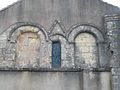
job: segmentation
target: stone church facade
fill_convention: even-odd
[[[0,11],[0,86],[1,90],[119,90],[120,88],[120,30],[120,8],[111,5],[104,2],[100,0],[21,0],[16,3]]]

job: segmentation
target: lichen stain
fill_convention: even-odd
[[[22,71],[21,76],[18,83],[19,84],[17,89],[20,90],[31,90],[31,73],[29,72],[23,72]]]
[[[75,39],[76,45],[77,50],[79,54],[79,57],[81,55],[80,59],[82,59],[85,63],[85,64],[93,66],[95,63],[96,65],[97,57],[97,51],[96,40],[93,35],[92,35],[88,33],[83,33],[79,34]]]
[[[24,65],[25,66],[30,64],[31,65],[37,62],[36,60],[38,56],[39,51],[40,39],[36,33],[28,32],[22,34],[18,37],[17,46],[17,51],[18,57],[17,60],[18,58],[17,62],[20,64],[21,64],[22,67]]]

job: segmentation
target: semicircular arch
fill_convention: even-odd
[[[105,40],[103,35],[101,31],[96,27],[91,25],[83,24],[82,25],[80,24],[77,25],[72,27],[69,31],[67,36],[68,38],[69,43],[70,42],[74,42],[76,37],[77,37],[78,34],[83,33],[90,33],[91,34],[96,38],[97,42],[104,42]]]

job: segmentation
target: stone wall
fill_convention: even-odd
[[[106,14],[110,14],[119,13],[120,9],[119,8],[112,5],[106,3],[101,0],[33,0],[20,0],[20,1],[12,5],[7,8],[3,9],[5,10],[0,11],[0,32],[2,32],[6,30],[9,26],[18,22],[30,22],[37,23],[41,25],[48,31],[55,20],[60,20],[64,25],[66,29],[65,30],[65,31],[69,31],[70,28],[74,25],[79,23],[82,24],[90,24],[95,25],[101,28],[101,32],[102,30],[104,33],[103,16]]]
[[[73,26],[69,32],[65,33],[64,30],[65,29],[63,24],[59,21],[55,21],[55,22],[48,33],[41,25],[32,23],[25,22],[23,23],[18,23],[14,25],[13,25],[5,32],[1,34],[1,50],[0,70],[5,71],[14,71],[13,74],[19,72],[15,72],[15,71],[21,71],[21,75],[23,73],[22,77],[24,78],[23,83],[28,82],[26,86],[17,86],[12,83],[11,89],[17,87],[21,90],[21,89],[30,88],[30,82],[27,81],[31,79],[31,78],[27,79],[26,74],[24,75],[25,72],[29,76],[33,71],[39,74],[43,71],[47,71],[44,75],[50,74],[51,70],[54,74],[54,72],[59,72],[58,76],[60,76],[63,72],[67,72],[71,75],[70,71],[71,72],[83,73],[81,74],[77,74],[77,78],[80,75],[81,79],[80,77],[79,83],[82,83],[82,85],[76,86],[72,86],[71,89],[73,88],[76,90],[111,90],[109,89],[118,90],[119,88],[119,58],[115,57],[120,53],[118,52],[119,46],[118,47],[119,41],[119,33],[115,33],[120,31],[119,30],[119,20],[118,16],[114,15],[116,16],[105,16],[105,23],[108,37],[107,39],[98,27],[87,24],[80,24]],[[38,45],[37,53],[34,58],[33,61],[30,60],[26,57],[28,60],[27,64],[26,62],[19,54],[20,52],[22,56],[23,56],[20,49],[20,51],[18,51],[18,44],[20,48],[22,44],[23,43],[19,43],[19,38],[26,34],[25,36],[29,35],[29,33],[31,34],[35,34],[40,39],[40,43]],[[52,48],[52,42],[55,41],[60,41],[61,45],[61,67],[59,68],[53,68],[52,65],[52,52],[51,54]],[[88,58],[98,63],[94,64],[92,62],[86,63],[86,59],[88,55],[86,56],[85,56],[83,51],[85,51],[87,53],[91,53],[91,55],[93,55]],[[59,89],[63,88],[63,90],[67,88],[66,84],[65,86],[60,86]],[[83,48],[82,44],[88,46],[88,49],[87,46],[84,50],[81,48]],[[92,51],[90,52],[87,50],[91,48],[92,46]],[[105,81],[103,77],[104,76],[108,78]],[[27,49],[29,49],[34,48],[32,47],[28,47],[27,45]],[[22,42],[26,39],[22,39],[22,41],[20,42]],[[111,71],[111,67],[112,69],[112,74]],[[33,85],[31,88],[34,88]],[[77,50],[75,49],[77,46]],[[54,80],[52,84],[54,84]],[[39,82],[41,82],[40,79]],[[48,88],[45,89],[48,90]],[[95,50],[96,52],[93,51]],[[79,53],[80,55],[77,54]],[[98,58],[93,58],[96,57]],[[34,75],[33,76],[35,79]],[[6,83],[7,79],[5,82]],[[45,87],[40,87],[43,88]]]
[[[4,36],[1,41],[7,42],[1,47],[1,63],[0,61],[1,79],[2,79],[0,83],[3,87],[1,88],[4,90],[8,90],[8,87],[10,90],[14,90],[17,88],[20,90],[33,89],[37,90],[39,89],[52,90],[56,90],[56,88],[59,90],[67,90],[65,89],[74,90],[110,90],[112,85],[111,81],[111,77],[110,62],[108,61],[108,57],[106,57],[106,54],[108,54],[107,50],[108,49],[104,47],[109,45],[108,44],[105,39],[105,37],[103,33],[101,33],[100,29],[95,26],[94,26],[87,24],[82,25],[80,24],[73,26],[69,32],[65,33],[64,30],[64,25],[59,21],[55,21],[55,22],[52,26],[49,32],[46,32],[46,31],[41,25],[32,23],[25,22],[23,23],[18,23],[12,26],[2,34],[1,35],[2,38]],[[61,45],[61,66],[60,68],[56,68],[52,67],[52,42],[54,41],[60,41]],[[33,46],[36,46],[35,43],[32,45],[31,42],[35,41],[36,43],[36,39],[34,40],[30,40],[33,36],[38,38],[39,44],[37,44],[37,50],[36,48],[35,52],[30,59],[28,58],[27,58],[29,53],[33,51],[29,51],[30,50],[34,48]],[[84,55],[83,49],[81,51],[81,49],[84,44],[88,45],[84,51],[92,56],[88,57],[91,61],[88,63],[85,62],[89,59]],[[5,87],[7,83],[9,80],[11,81],[10,86]],[[27,48],[29,52],[23,52]],[[14,79],[18,81],[16,84],[14,81]],[[108,78],[104,80],[103,76]],[[25,83],[24,87],[21,83]],[[80,49],[75,50],[76,47]],[[82,51],[83,54],[78,53]],[[98,62],[94,64],[92,61],[96,62]],[[16,77],[11,79],[10,78],[10,77]],[[106,59],[106,63],[102,63],[105,61]],[[20,78],[20,80],[17,80],[17,78]],[[5,84],[2,84],[4,80]],[[52,87],[55,85],[54,89]],[[38,83],[40,84],[38,87]],[[31,47],[28,46],[30,45]]]
[[[119,90],[120,88],[120,82],[119,84],[120,78],[120,74],[119,76],[120,70],[119,71],[120,67],[120,50],[119,52],[120,48],[120,45],[119,47],[120,43],[120,16],[118,15],[107,15],[109,16],[105,16],[105,20],[106,24],[105,23],[107,32],[109,43],[109,49],[110,55],[111,65],[112,71],[113,85],[113,90]]]
[[[65,89],[74,90],[111,90],[110,78],[110,73],[108,72],[100,72],[102,73],[94,72],[94,73],[86,71],[85,71],[83,76],[82,72],[23,72],[11,72],[5,71],[7,72],[2,71],[4,72],[0,72],[0,82],[1,90],[33,90],[57,90],[67,90]]]
[[[119,59],[120,55],[119,56],[120,42],[119,44],[120,39],[119,35],[120,23],[120,15],[109,15],[103,16],[106,14],[112,14],[114,13],[119,14],[120,9],[111,5],[105,3],[100,0],[23,0],[16,3],[1,11],[0,12],[0,82],[1,90],[53,90],[98,90],[120,90],[120,63]],[[61,54],[60,67],[58,68],[52,67],[52,42],[59,41],[61,45]]]
[[[43,69],[49,69],[53,70],[52,65],[52,42],[55,41],[60,41],[61,45],[61,66],[60,70],[68,69],[72,70],[76,69],[75,70],[89,69],[93,70],[96,69],[101,70],[99,69],[103,68],[103,70],[107,70],[109,67],[109,61],[106,61],[106,64],[105,62],[103,66],[102,62],[103,62],[105,58],[106,60],[109,58],[104,55],[101,56],[101,53],[107,54],[108,53],[106,49],[102,46],[107,46],[107,44],[105,41],[104,36],[100,31],[99,29],[93,26],[89,25],[77,25],[72,28],[71,28],[70,32],[66,33],[65,34],[63,26],[60,21],[55,21],[48,34],[46,31],[46,30],[39,25],[38,25],[31,23],[19,23],[10,27],[7,31],[2,34],[1,37],[7,37],[4,39],[5,38],[0,38],[4,40],[1,41],[7,42],[1,47],[1,62],[0,67],[6,69],[7,67],[9,71],[9,67],[10,68],[18,70],[23,69],[36,69],[34,70]],[[33,46],[31,43],[34,40],[31,40],[31,33],[33,36],[37,35],[35,36],[39,39],[35,39],[34,41],[37,40],[38,42],[38,44],[34,44],[36,43],[35,41]],[[31,54],[37,54],[32,57],[33,59],[29,58],[31,59],[26,58],[28,57],[27,53],[30,55]],[[81,50],[81,49],[85,44],[85,42],[88,47],[84,47],[87,49]],[[26,48],[30,52],[23,52]],[[89,57],[87,58],[84,54],[87,54],[87,57],[89,54]],[[30,49],[35,49],[34,53],[31,53],[34,51]],[[90,61],[88,64],[88,58],[92,61]],[[25,59],[25,58],[29,60],[27,62]],[[77,39],[74,38],[78,37]],[[89,51],[87,50],[88,48],[89,50]],[[82,38],[79,37],[81,37],[82,35]],[[36,47],[34,46],[37,45]],[[95,62],[97,63],[92,63]]]

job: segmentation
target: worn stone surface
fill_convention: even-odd
[[[22,34],[18,36],[17,47],[16,45],[17,59],[17,64],[21,66],[21,65],[25,67],[27,66],[31,66],[33,63],[34,66],[33,67],[39,66],[38,65],[39,60],[38,62],[39,56],[38,58],[39,55],[38,50],[39,52],[39,47],[41,42],[41,38],[35,33],[27,32],[26,33],[22,33]]]
[[[116,90],[120,89],[120,36],[120,17],[119,13],[120,9],[117,7],[110,5],[99,0],[21,0],[5,9],[0,12],[0,84],[1,90],[57,90]],[[61,44],[61,68],[52,68],[52,42],[59,41]]]
[[[85,70],[83,73],[84,78],[83,76],[83,83],[84,81],[83,86],[83,90],[111,90],[112,89],[111,86],[112,83],[110,82],[111,78],[110,79],[111,74],[108,72],[99,72],[101,73],[88,71]]]
[[[119,32],[120,27],[119,29],[120,25],[120,21],[119,17],[118,19],[119,15],[114,15],[116,16],[106,16],[106,30],[109,32],[107,33],[108,37],[110,46],[108,47],[110,47],[111,59],[111,66],[114,67],[120,67],[120,59],[119,61],[120,57],[119,59],[120,53],[119,51],[120,49],[119,43],[120,39],[120,32],[119,34],[120,30]]]
[[[57,90],[55,89],[60,90],[67,90],[65,89],[72,90],[82,90],[82,81],[80,79],[82,75],[82,73],[78,72],[73,72],[75,73],[71,72],[0,72],[0,77],[1,81],[0,82],[1,90],[17,90],[15,89],[20,90]]]
[[[113,85],[113,90],[119,90],[120,86],[119,82],[120,84],[120,68],[113,68],[112,71],[112,79],[113,83],[112,87]]]
[[[95,37],[93,36],[88,33],[82,33],[78,35],[75,39],[75,50],[76,54],[75,52],[76,56],[74,56],[78,59],[76,59],[76,63],[77,65],[79,61],[80,63],[83,62],[82,64],[86,65],[84,67],[88,68],[95,67],[93,68],[97,67],[98,61],[98,54],[96,42]]]
[[[51,26],[51,25],[54,21],[54,20],[58,19],[62,21],[66,27],[66,31],[67,30],[72,26],[78,23],[90,23],[94,25],[94,24],[99,27],[103,28],[103,19],[102,19],[105,14],[115,14],[119,13],[119,8],[108,4],[103,2],[104,1],[98,0],[20,0],[19,2],[5,9],[0,12],[0,31],[2,32],[8,28],[11,25],[17,22],[30,22],[37,23],[45,27],[47,31],[48,31]],[[104,29],[101,30],[104,31]]]
[[[84,75],[82,72],[7,72],[1,71],[0,74],[0,82],[1,90],[33,90],[57,90],[67,90],[65,89],[74,90],[111,90],[110,87],[111,85],[109,75],[110,77],[110,73],[108,72],[94,72],[84,71]]]
[[[110,58],[111,62],[112,74],[112,80],[113,84],[112,82],[113,90],[119,90],[120,88],[120,51],[119,53],[120,48],[119,44],[120,40],[120,32],[119,34],[120,26],[120,20],[119,15],[112,15],[110,16],[106,16],[105,18],[106,24],[106,28],[109,42],[109,46]]]

